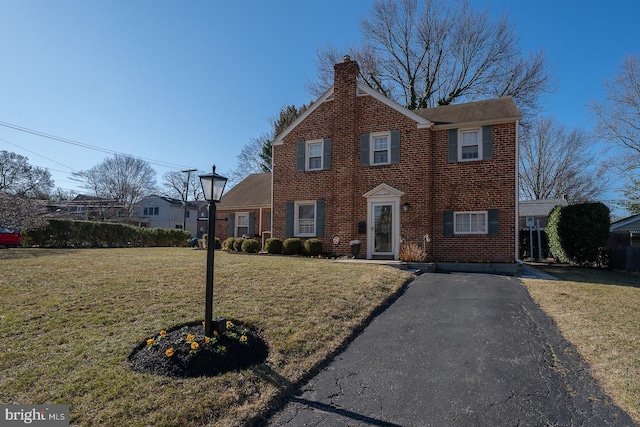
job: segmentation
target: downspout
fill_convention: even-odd
[[[523,261],[519,259],[518,253],[519,243],[519,124],[520,120],[516,120],[515,125],[516,125],[515,134],[515,182],[516,186],[515,199],[515,240],[514,244],[515,250],[514,254],[516,263],[523,264]]]

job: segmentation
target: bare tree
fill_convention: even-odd
[[[163,176],[163,192],[166,196],[184,201],[188,201],[189,199],[197,201],[204,199],[200,182],[199,175],[206,173],[199,171],[193,171],[189,173],[181,171],[172,171],[170,172],[166,172]]]
[[[604,82],[607,93],[605,102],[590,101],[589,106],[597,119],[596,135],[620,148],[622,154],[616,158],[615,164],[623,171],[629,171],[640,168],[640,58],[635,55],[628,55],[622,61],[618,74],[611,80]]]
[[[523,134],[520,140],[520,193],[522,198],[530,200],[567,197],[570,202],[588,201],[594,200],[602,194],[607,182],[604,176],[604,170],[598,166],[594,156],[591,152],[592,141],[583,130],[568,130],[556,123],[554,119],[546,117],[536,119],[528,131]]]
[[[360,79],[373,88],[411,109],[431,107],[458,102],[505,96],[512,96],[525,117],[532,116],[537,111],[540,94],[551,90],[551,75],[542,51],[523,57],[519,49],[515,28],[504,15],[494,23],[486,10],[477,12],[466,2],[451,2],[444,0],[376,0],[370,17],[361,20],[362,46],[348,48],[339,54],[335,47],[329,46],[318,52],[319,77],[317,82],[308,84],[308,90],[315,96],[320,96],[332,83],[334,66],[346,52],[360,64]]]
[[[113,199],[133,213],[133,205],[145,196],[157,192],[155,177],[156,173],[150,165],[144,160],[124,155],[115,154],[112,158],[106,159],[101,163],[86,171],[74,172],[73,177],[82,183],[83,188],[90,190],[97,197]]]
[[[47,224],[44,215],[46,212],[45,205],[42,201],[0,191],[0,226],[6,227],[13,230],[22,231],[30,229],[36,229]]]
[[[19,155],[15,153],[2,150],[0,153],[0,192],[16,195],[23,197],[41,198],[45,198],[50,194],[54,187],[54,182],[49,171],[46,169],[30,165],[27,157]]]

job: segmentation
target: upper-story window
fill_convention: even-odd
[[[371,134],[371,151],[370,149],[371,156],[371,160],[370,164],[374,165],[387,164],[389,163],[390,155],[390,133],[385,133],[381,134]]]
[[[310,141],[306,143],[306,170],[322,170],[323,150],[323,140],[317,141]]]
[[[487,160],[493,159],[493,125],[487,125],[482,127],[459,129],[449,129],[448,134],[448,163]]]
[[[302,141],[298,142],[297,147],[297,171],[314,171],[331,169],[331,161],[332,141],[329,137],[325,139]]]
[[[458,157],[461,161],[482,159],[481,130],[479,129],[460,130],[460,138],[461,142],[458,148],[459,150]]]
[[[143,211],[143,215],[146,216],[155,215],[159,215],[159,207],[145,207]]]

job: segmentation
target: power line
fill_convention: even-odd
[[[27,152],[31,153],[44,159],[64,167],[67,168],[73,172],[76,170],[71,167],[58,162],[42,155],[20,146],[14,143],[7,141],[6,139],[0,138],[0,141],[2,141],[8,144],[16,147]],[[46,168],[58,172],[67,173],[67,171],[62,171],[50,168]]]
[[[137,158],[148,162],[148,163],[163,167],[182,169],[189,166],[175,164],[171,163],[132,155],[88,144],[39,131],[16,125],[9,123],[0,121],[0,126],[2,126],[16,130],[34,135],[50,139],[76,146],[92,150],[109,154],[120,155]]]

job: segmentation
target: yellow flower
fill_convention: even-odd
[[[219,336],[219,334],[217,330],[214,330],[214,336],[217,336],[215,337]]]
[[[165,336],[166,338],[167,332],[165,330],[161,330],[160,332],[160,336],[164,338]]]
[[[221,350],[224,352],[226,352],[226,347],[225,346],[221,346]]]
[[[210,338],[205,336],[205,343],[210,343],[211,339]]]
[[[246,343],[248,339],[247,336],[243,335],[242,335],[239,340],[242,343]]]
[[[172,357],[174,354],[174,349],[172,348],[168,348],[165,352],[166,356],[168,357]]]
[[[153,345],[155,340],[154,338],[150,338],[149,340],[148,338],[146,342],[148,346],[152,346]]]
[[[199,344],[195,341],[191,343],[191,349],[194,350],[198,350],[199,348]]]
[[[227,321],[226,323],[226,327],[229,328],[233,327],[234,325],[231,321]]]
[[[195,338],[196,337],[192,334],[188,334],[186,337],[186,342],[192,342]]]

